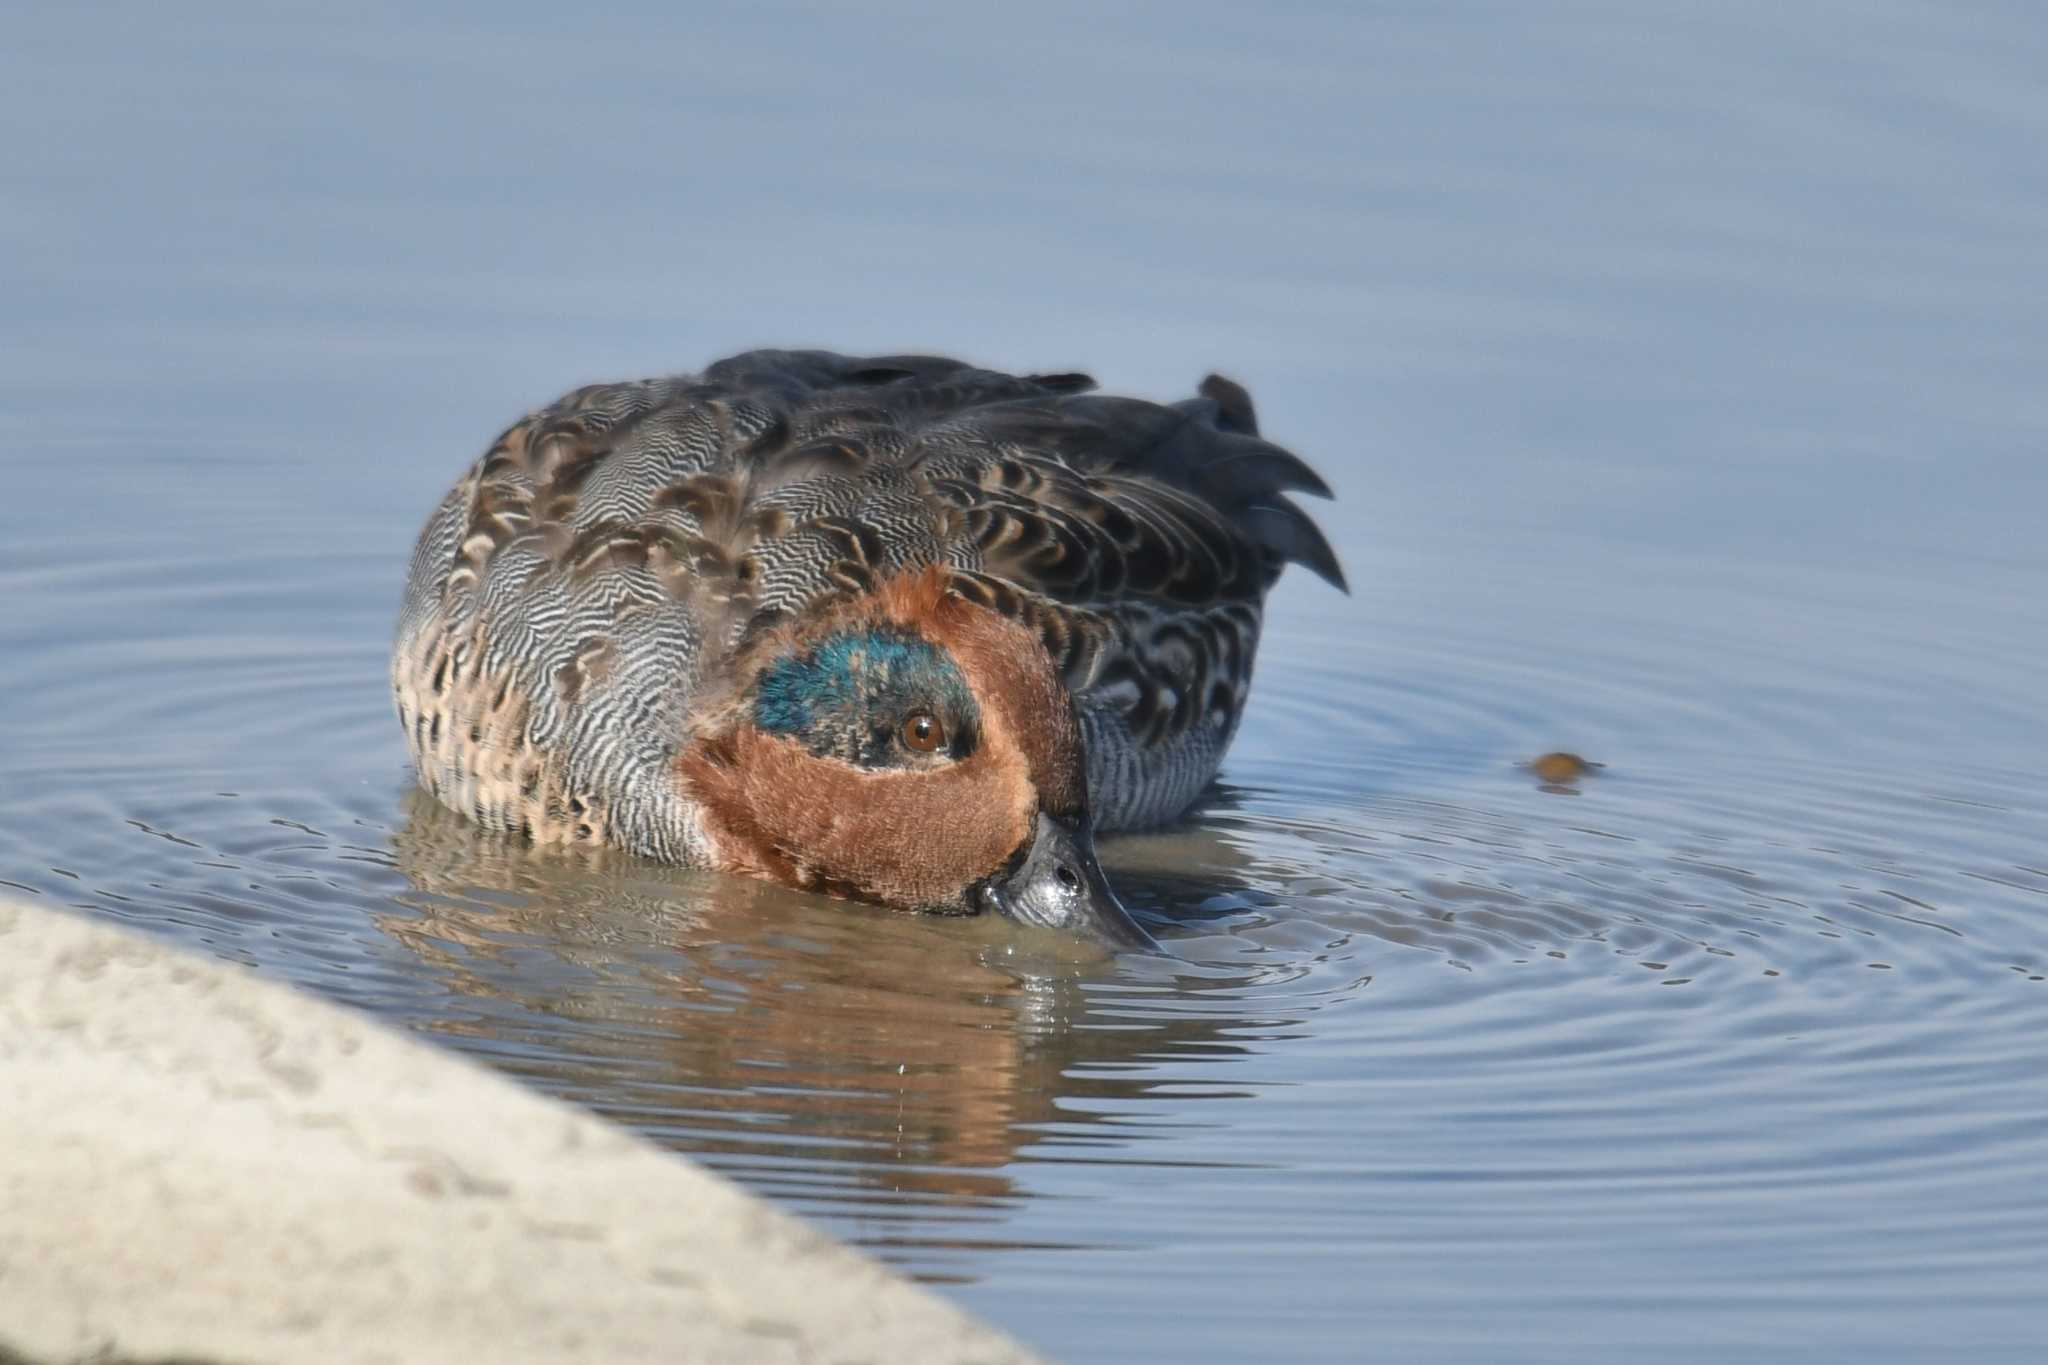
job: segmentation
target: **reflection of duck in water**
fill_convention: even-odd
[[[818,352],[752,352],[696,376],[583,389],[511,428],[452,490],[423,532],[411,567],[392,669],[399,708],[422,785],[456,811],[540,842],[595,844],[893,906],[969,914],[988,909],[1135,947],[1150,941],[1117,905],[1094,859],[1093,831],[1155,825],[1178,816],[1212,779],[1245,704],[1265,594],[1290,560],[1342,585],[1329,545],[1285,493],[1328,491],[1300,460],[1258,438],[1248,396],[1219,378],[1176,407],[1089,395],[1082,375],[1011,377],[928,356],[856,359]]]
[[[652,1137],[759,1172],[762,1160],[780,1163],[795,1194],[841,1202],[994,1201],[1018,1194],[1006,1166],[1036,1142],[1141,1142],[1147,1130],[1118,1124],[1158,1085],[1185,1083],[1141,1064],[1154,1059],[1234,1056],[1251,1049],[1246,1006],[1219,973],[1214,1011],[1190,1008],[1136,1021],[1115,997],[1104,1002],[1077,960],[1017,966],[1032,950],[1058,951],[1059,939],[1022,931],[1024,953],[1000,953],[971,928],[844,910],[761,882],[733,882],[593,848],[566,858],[481,829],[418,794],[393,840],[398,867],[414,889],[378,926],[432,968],[454,997],[434,1010],[433,1030],[533,1084],[645,1129]],[[1258,1006],[1257,1023],[1284,1029],[1267,1004]],[[845,1184],[892,1192],[856,1194]]]

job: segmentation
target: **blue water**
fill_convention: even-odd
[[[1595,5],[651,9],[597,16],[517,4],[428,18],[407,7],[48,7],[10,20],[0,88],[0,889],[117,918],[375,1012],[689,1153],[925,1279],[1053,1356],[1077,1360],[2035,1360],[2048,1327],[2048,546],[2048,86],[2048,19],[2026,5]],[[903,920],[614,858],[572,863],[488,839],[414,798],[382,671],[403,565],[425,511],[506,420],[581,381],[687,369],[756,343],[951,351],[1006,368],[1092,371],[1111,389],[1172,399],[1220,368],[1339,490],[1322,517],[1355,585],[1347,600],[1301,574],[1281,584],[1250,715],[1216,796],[1185,829],[1110,844],[1111,874],[1169,948],[1162,960],[1068,961],[982,925]],[[1608,764],[1569,789],[1547,791],[1519,762],[1564,747]]]

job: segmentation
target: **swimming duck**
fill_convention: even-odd
[[[1097,395],[1084,374],[1004,375],[940,357],[755,350],[690,375],[581,388],[511,426],[452,488],[419,535],[404,595],[390,678],[420,785],[479,824],[543,843],[590,843],[894,907],[958,915],[992,911],[1130,948],[1151,943],[1112,895],[1094,854],[1094,834],[1162,823],[1180,815],[1212,780],[1245,706],[1266,594],[1289,561],[1345,586],[1325,537],[1285,494],[1330,492],[1299,458],[1259,438],[1249,395],[1216,375],[1177,405]]]

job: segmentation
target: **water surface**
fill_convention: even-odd
[[[1029,21],[881,6],[582,19],[534,7],[428,21],[405,10],[44,13],[18,22],[0,62],[0,294],[0,679],[0,878],[13,892],[120,920],[376,1013],[685,1151],[916,1274],[1051,1353],[1077,1360],[2032,1359],[2048,1323],[2048,720],[2048,554],[2041,543],[2048,262],[2048,24],[2026,8],[1576,6],[1035,11]],[[568,860],[483,835],[412,795],[383,665],[410,539],[437,496],[505,420],[580,381],[692,367],[747,344],[954,350],[1010,368],[1089,368],[1114,389],[1177,398],[1214,367],[1249,383],[1270,430],[1339,488],[1322,516],[1356,586],[1348,600],[1297,574],[1278,591],[1251,714],[1216,792],[1183,828],[1108,844],[1111,873],[1169,951],[1108,962],[987,924],[904,919],[613,857]],[[1608,766],[1557,789],[1517,765],[1561,747]]]

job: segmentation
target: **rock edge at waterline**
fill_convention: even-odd
[[[122,929],[23,903],[0,907],[0,1360],[207,1358],[233,1362],[590,1361],[1025,1361],[1034,1358],[999,1332],[708,1172],[606,1123],[346,1010]]]

